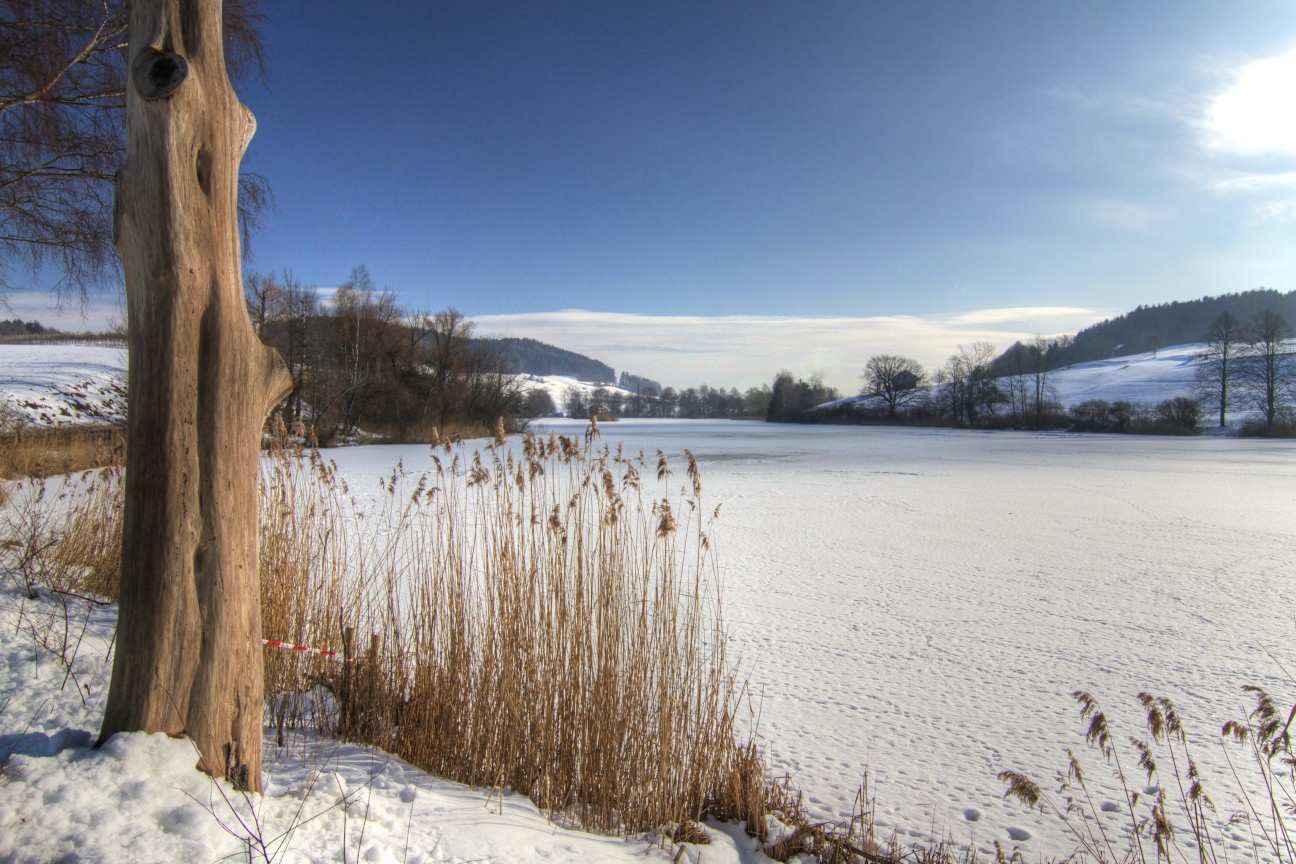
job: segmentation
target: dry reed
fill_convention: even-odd
[[[1291,822],[1296,815],[1296,757],[1291,748],[1290,727],[1296,719],[1296,707],[1286,714],[1279,711],[1272,697],[1260,687],[1247,686],[1242,689],[1253,696],[1257,705],[1245,719],[1224,723],[1221,742],[1233,776],[1237,810],[1221,814],[1204,787],[1179,711],[1171,700],[1145,692],[1137,695],[1146,721],[1146,738],[1131,736],[1125,740],[1146,783],[1136,783],[1121,755],[1125,747],[1116,737],[1096,697],[1082,690],[1072,694],[1080,708],[1087,743],[1110,768],[1115,786],[1122,799],[1119,819],[1105,819],[1097,790],[1089,782],[1080,756],[1070,752],[1067,770],[1059,776],[1058,797],[1044,791],[1033,779],[1013,770],[998,775],[1008,785],[1005,795],[1061,819],[1077,845],[1071,859],[1102,864],[1147,864],[1150,860],[1204,864],[1226,864],[1242,830],[1249,838],[1242,856],[1254,862],[1296,862],[1296,839]],[[1235,762],[1228,745],[1241,749],[1244,758]]]
[[[698,480],[673,496],[667,477],[645,489],[643,457],[625,458],[588,441],[527,436],[518,454],[494,443],[483,454],[442,448],[426,474],[392,473],[357,518],[335,520],[349,496],[319,457],[283,454],[271,475],[265,534],[302,538],[309,523],[317,526],[307,564],[317,566],[319,549],[332,546],[321,572],[303,581],[318,593],[290,604],[310,613],[284,622],[289,638],[336,644],[347,634],[374,635],[329,684],[338,697],[341,733],[374,743],[440,775],[484,787],[511,788],[593,830],[632,832],[699,821],[717,808],[742,753],[735,743],[736,682],[726,659],[721,610]],[[295,568],[262,559],[266,585],[303,585],[299,577],[277,578]],[[267,633],[276,614],[266,609]]]
[[[124,464],[124,428],[112,426],[72,426],[41,428],[28,426],[12,418],[0,416],[0,478],[7,479],[30,477],[38,478],[67,474],[89,469]]]
[[[435,774],[477,786],[522,791],[556,816],[589,830],[624,833],[660,831],[663,842],[703,842],[699,825],[708,818],[742,822],[774,858],[810,854],[822,861],[953,861],[946,847],[903,851],[873,842],[872,801],[862,789],[855,819],[841,825],[813,821],[789,779],[774,781],[754,740],[740,741],[737,715],[744,689],[726,655],[720,586],[710,532],[717,510],[706,510],[698,462],[686,450],[684,477],[678,480],[664,454],[627,456],[601,444],[594,425],[583,439],[526,436],[511,450],[501,434],[481,453],[447,443],[433,447],[429,470],[410,473],[400,466],[370,489],[351,491],[318,451],[280,445],[264,461],[260,553],[263,635],[269,639],[342,650],[344,662],[312,653],[266,650],[267,719],[284,745],[291,730],[326,731],[382,747]],[[115,597],[121,528],[121,470],[112,469],[68,479],[55,508],[41,502],[43,491],[10,513],[36,515],[5,532],[39,582],[99,596]]]

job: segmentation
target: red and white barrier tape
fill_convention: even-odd
[[[262,644],[266,646],[302,652],[315,653],[324,656],[341,659],[336,651],[294,644],[277,640],[263,639]]]

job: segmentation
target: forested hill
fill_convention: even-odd
[[[508,370],[515,373],[542,376],[564,376],[595,384],[614,384],[617,380],[614,368],[589,357],[528,338],[505,337],[501,338],[477,338],[472,341],[481,348],[496,353],[502,358]]]
[[[1140,354],[1169,346],[1201,341],[1208,326],[1217,316],[1227,311],[1244,324],[1259,311],[1274,310],[1290,322],[1296,323],[1296,290],[1285,294],[1271,288],[1152,306],[1140,306],[1131,312],[1086,328],[1076,334],[1066,362],[1070,364],[1108,358],[1117,354],[1124,355]]]
[[[1259,311],[1274,310],[1296,326],[1296,291],[1284,293],[1271,289],[1260,289],[1240,293],[1151,306],[1141,306],[1130,312],[1080,330],[1069,345],[1061,345],[1050,351],[1050,366],[1058,367],[1111,358],[1115,356],[1141,354],[1170,346],[1202,341],[1204,332],[1216,317],[1227,311],[1244,324]]]

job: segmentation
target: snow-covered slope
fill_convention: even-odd
[[[1047,379],[1052,398],[1067,408],[1089,400],[1124,401],[1150,406],[1175,397],[1193,395],[1199,353],[1205,348],[1204,344],[1186,344],[1166,348],[1153,352],[1079,364],[1049,372]],[[862,404],[879,409],[883,407],[881,401],[872,396],[852,396],[824,404],[823,408],[833,408],[850,404]]]
[[[609,394],[622,398],[627,398],[634,395],[628,391],[614,385],[589,383],[565,376],[539,376],[525,375],[520,377],[521,386],[524,392],[539,390],[548,393],[554,404],[560,412],[564,410],[564,405],[568,392],[574,390],[587,399],[597,390],[602,390]]]
[[[0,862],[176,862],[248,861],[301,862],[374,862],[378,864],[486,861],[529,863],[581,861],[638,864],[673,860],[654,836],[625,839],[573,831],[551,822],[528,798],[505,790],[493,792],[435,778],[386,753],[331,739],[289,734],[283,746],[276,744],[274,727],[267,725],[264,744],[266,785],[264,796],[247,796],[195,770],[196,751],[191,741],[141,733],[120,734],[95,748],[110,672],[117,607],[87,606],[73,598],[27,597],[12,574],[0,573]],[[686,848],[681,860],[695,863],[705,847],[705,861],[719,864],[769,861],[736,826],[707,826],[712,845]],[[64,667],[58,652],[72,661]]]
[[[1100,399],[1112,402],[1120,400],[1151,405],[1174,397],[1191,395],[1196,378],[1197,355],[1205,346],[1201,344],[1188,344],[1170,347],[1154,352],[1080,364],[1051,372],[1048,380],[1055,387],[1058,401],[1067,407],[1092,399]]]
[[[119,423],[125,421],[127,352],[124,347],[84,346],[53,344],[1,344],[0,349],[0,412],[34,426],[54,426],[83,423]]]

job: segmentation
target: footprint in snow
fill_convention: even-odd
[[[966,821],[973,822],[979,821],[981,817],[980,811],[974,808],[965,808],[963,811],[963,815]]]
[[[1110,801],[1104,801],[1100,806],[1101,811],[1106,812],[1120,812],[1120,807],[1117,803]]]
[[[1031,834],[1024,829],[1013,827],[1011,827],[1006,830],[1010,839],[1016,842],[1022,842],[1031,839]]]

